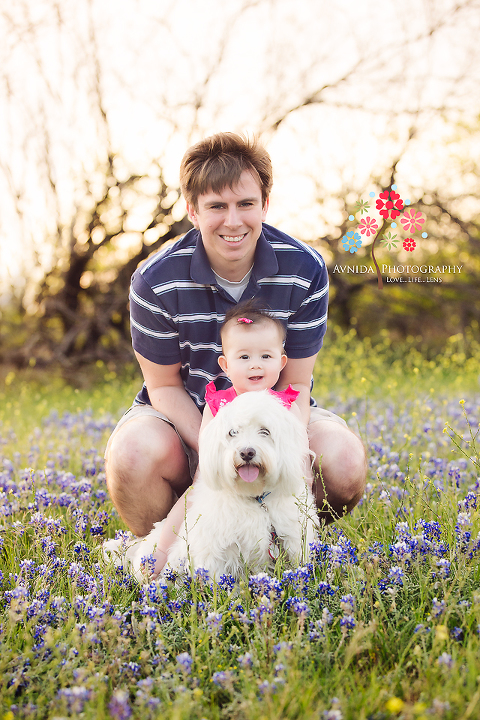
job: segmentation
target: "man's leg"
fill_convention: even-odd
[[[354,508],[363,495],[366,480],[367,466],[365,449],[361,441],[351,430],[337,422],[326,420],[312,421],[308,427],[310,447],[315,454],[314,469],[316,480],[314,488],[320,518],[327,524],[331,523]]]
[[[109,444],[106,457],[106,467],[107,485],[113,502],[122,519],[136,536],[145,536],[152,528],[154,523],[165,518],[175,501],[191,483],[188,459],[179,437],[171,425],[157,417],[147,416],[133,418],[117,429]]]

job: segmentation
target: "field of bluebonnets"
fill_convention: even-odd
[[[0,589],[2,600],[0,626],[0,718],[154,718],[177,719],[223,718],[257,720],[300,719],[474,718],[480,716],[480,471],[477,438],[480,416],[479,347],[471,340],[466,358],[462,337],[452,338],[432,360],[411,346],[361,344],[351,335],[323,348],[314,392],[321,402],[346,418],[352,429],[361,435],[368,450],[369,476],[364,499],[351,515],[321,532],[311,564],[297,568],[278,565],[274,575],[260,574],[238,582],[227,576],[214,586],[202,572],[190,581],[169,578],[141,587],[127,573],[103,564],[100,550],[103,540],[124,529],[107,496],[102,455],[108,434],[137,389],[138,376],[120,378],[103,366],[97,367],[98,382],[75,389],[55,376],[28,376],[6,370],[0,377]]]

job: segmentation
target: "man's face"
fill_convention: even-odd
[[[219,193],[211,191],[199,196],[197,202],[197,209],[187,203],[187,208],[190,220],[201,233],[204,247],[213,270],[220,276],[232,281],[240,281],[253,265],[256,244],[262,229],[262,223],[265,219],[268,207],[268,198],[263,206],[261,188],[258,182],[249,171],[244,170],[237,185],[225,188]]]

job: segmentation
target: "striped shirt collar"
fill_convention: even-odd
[[[274,276],[278,271],[278,263],[276,255],[273,249],[262,231],[257,242],[253,269],[251,279],[257,281],[263,278]],[[191,279],[195,282],[205,285],[217,285],[216,279],[207,257],[203,244],[200,231],[191,231],[196,233],[196,245],[192,256],[190,269]]]

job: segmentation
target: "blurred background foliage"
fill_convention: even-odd
[[[369,16],[347,22],[329,4],[302,0],[294,17],[288,2],[238,0],[220,11],[206,3],[197,19],[190,17],[186,26],[174,18],[175,5],[155,6],[147,0],[135,4],[135,55],[130,56],[124,73],[118,44],[127,56],[128,13],[113,31],[115,46],[108,46],[107,20],[113,12],[92,0],[60,5],[54,0],[23,0],[14,8],[0,10],[6,65],[1,99],[10,151],[4,150],[0,159],[5,198],[10,197],[15,222],[2,224],[1,250],[23,244],[15,269],[3,274],[0,306],[0,362],[20,368],[55,363],[70,369],[97,363],[112,370],[132,362],[128,319],[129,280],[137,265],[190,228],[176,178],[178,163],[187,145],[210,133],[227,129],[257,133],[271,152],[275,172],[300,188],[308,181],[308,211],[315,220],[296,224],[291,219],[306,214],[291,197],[274,194],[268,221],[314,245],[325,256],[331,280],[330,339],[354,338],[384,348],[415,347],[427,360],[449,347],[449,337],[464,360],[476,354],[480,319],[479,45],[474,30],[479,23],[479,0],[433,4],[419,0],[411,3],[419,28],[403,23],[405,4],[391,0],[389,4],[369,1]],[[463,266],[460,273],[440,273],[441,283],[394,283],[379,289],[376,274],[346,271],[347,266],[371,266],[371,246],[365,243],[355,255],[345,252],[341,239],[350,228],[356,200],[407,184],[414,208],[425,215],[428,238],[419,242],[414,254],[375,246],[379,265]],[[169,38],[168,54],[146,83],[150,105],[155,108],[148,127],[157,127],[163,143],[154,147],[150,139],[136,160],[122,142],[128,131],[118,123],[130,106],[138,109],[135,93],[161,37]],[[338,137],[355,143],[351,125],[360,118],[358,134],[369,137],[377,132],[383,139],[374,161],[364,159],[361,172],[346,172],[349,163],[334,155],[313,170],[307,161],[310,154],[315,165],[325,143],[329,112],[343,113],[349,129]],[[249,105],[247,88],[238,85],[239,60],[229,56],[252,30],[255,17],[265,23],[262,64],[244,71],[265,91]],[[356,50],[349,41],[361,35],[360,19],[366,21],[371,30],[388,30],[391,21],[397,30],[386,42],[381,34],[375,49],[357,43]],[[464,54],[455,71],[434,73],[438,47],[445,49],[445,32],[456,60],[460,46]],[[63,52],[70,62],[53,71],[45,48],[51,41],[61,62]],[[33,197],[42,199],[41,221],[33,224],[29,209]],[[317,34],[309,35],[302,14],[319,20]],[[243,117],[227,92],[240,95],[248,106]],[[423,146],[424,166],[432,170],[421,175],[414,161]],[[33,76],[35,91],[28,90],[23,72]],[[329,49],[319,50],[318,38],[330,38]],[[442,158],[425,150],[426,137]],[[181,0],[182,9],[193,12],[192,0]],[[331,38],[339,37],[339,54],[336,58]],[[385,119],[381,130],[374,128],[380,114]],[[81,134],[90,125],[92,135],[86,141]],[[221,90],[226,77],[234,87]],[[289,177],[289,168],[297,163],[296,175]],[[179,49],[182,33],[190,40]],[[291,64],[283,60],[289,47]]]

